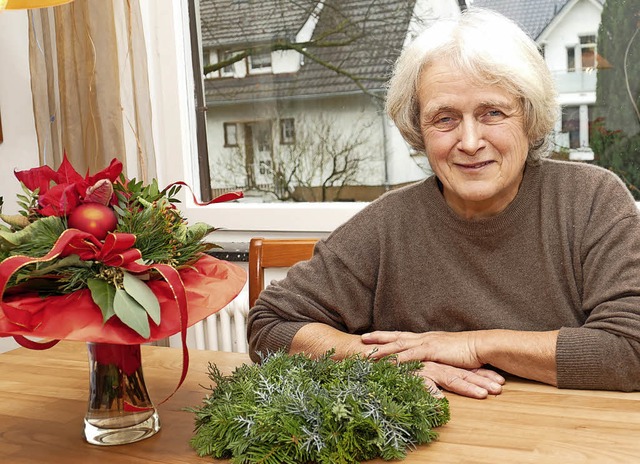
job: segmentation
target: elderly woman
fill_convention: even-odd
[[[425,181],[385,194],[317,244],[313,258],[292,268],[285,279],[266,288],[248,317],[251,356],[280,349],[317,356],[334,347],[338,359],[352,353],[372,354],[375,358],[396,353],[400,361],[422,360],[425,383],[440,395],[438,388],[477,398],[500,393],[504,380],[497,370],[565,388],[640,390],[640,218],[635,202],[621,181],[608,171],[587,164],[545,160],[558,111],[551,76],[535,44],[514,23],[494,13],[471,9],[456,20],[438,22],[415,40],[400,56],[388,92],[387,111],[410,146],[425,152],[435,174]]]

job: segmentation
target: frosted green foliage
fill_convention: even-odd
[[[231,458],[232,463],[260,463],[269,464],[317,462],[331,464],[354,463],[378,457],[388,460],[404,458],[408,450],[417,445],[427,443],[437,438],[434,428],[449,421],[449,402],[431,395],[416,372],[422,365],[418,362],[398,364],[393,356],[376,362],[358,355],[339,361],[331,360],[332,352],[315,361],[301,354],[289,355],[279,352],[265,357],[260,365],[242,365],[230,376],[223,376],[215,365],[209,364],[209,376],[215,384],[201,407],[188,409],[195,414],[196,430],[190,444],[199,455],[217,458]]]

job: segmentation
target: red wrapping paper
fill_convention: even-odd
[[[61,340],[70,340],[122,344],[138,344],[165,338],[180,332],[183,326],[181,322],[181,313],[176,296],[169,283],[163,280],[154,280],[147,283],[159,300],[161,311],[161,323],[157,326],[151,321],[150,337],[146,339],[141,336],[114,317],[104,324],[100,308],[94,303],[89,290],[85,289],[65,295],[42,298],[35,294],[3,295],[0,311],[0,336],[25,336]],[[186,268],[179,271],[180,278],[186,291],[186,309],[187,317],[186,326],[190,326],[221,309],[237,296],[243,287],[246,280],[246,272],[238,266],[204,254],[191,268]],[[10,316],[5,313],[6,304],[12,308]]]

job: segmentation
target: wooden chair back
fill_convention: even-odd
[[[295,264],[300,261],[308,260],[312,257],[314,247],[319,239],[312,238],[300,239],[276,239],[254,238],[250,240],[249,253],[249,270],[248,274],[249,300],[249,307],[252,308],[260,293],[264,287],[264,272],[265,268],[286,268]]]

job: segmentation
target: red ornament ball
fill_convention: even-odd
[[[90,233],[100,240],[104,239],[108,232],[115,230],[117,223],[117,218],[113,209],[98,203],[84,203],[75,208],[68,217],[68,226],[85,232]]]

